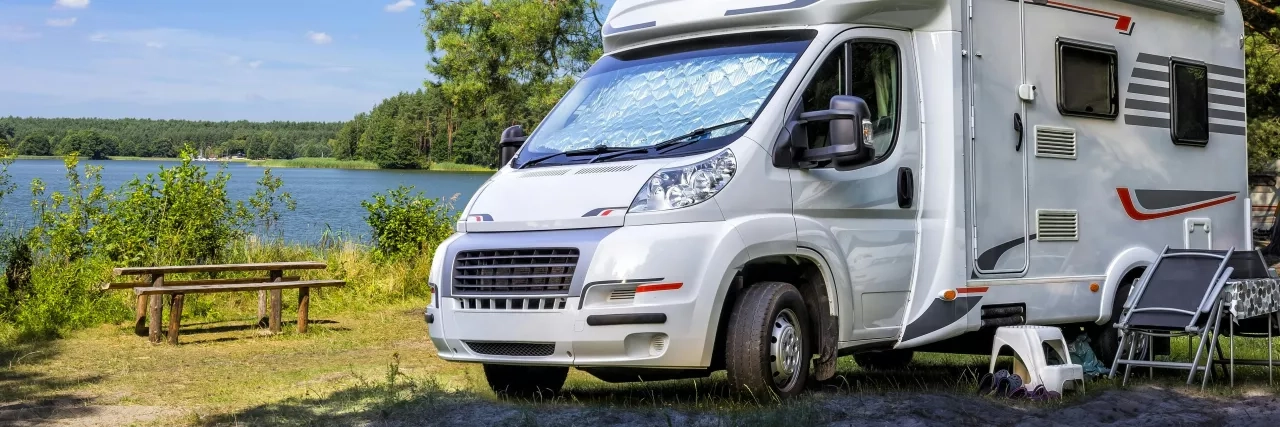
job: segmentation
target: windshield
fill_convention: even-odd
[[[681,155],[718,148],[727,144],[750,125],[750,119],[754,119],[814,35],[812,31],[742,34],[683,42],[602,57],[557,105],[528,140],[517,161],[517,165],[560,153],[566,154],[537,164],[544,165],[585,162],[604,152],[647,147],[703,129],[721,127],[689,138],[699,140],[674,150],[642,151],[608,158],[615,159]],[[575,155],[574,150],[595,152]]]

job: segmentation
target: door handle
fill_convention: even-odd
[[[1024,135],[1024,126],[1022,118],[1020,113],[1014,113],[1014,130],[1018,133],[1018,137],[1015,148],[1016,152],[1020,152],[1025,138]]]
[[[907,167],[900,167],[898,177],[898,204],[900,208],[907,209],[913,207],[914,195],[914,177],[911,169]]]

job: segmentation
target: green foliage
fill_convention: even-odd
[[[269,131],[264,131],[259,133],[249,136],[246,142],[246,147],[245,154],[248,158],[255,159],[264,159],[268,158],[270,153],[272,144],[278,143],[278,139],[275,134]]]
[[[1280,156],[1280,17],[1277,13],[1280,0],[1252,0],[1241,4],[1247,24],[1247,35],[1245,40],[1246,58],[1246,82],[1248,101],[1248,132],[1249,170],[1255,172],[1270,171],[1274,169],[1274,163]]]
[[[92,130],[116,142],[114,151],[105,153],[109,156],[177,158],[185,145],[191,145],[206,156],[228,156],[245,153],[245,140],[253,135],[270,130],[279,140],[286,140],[295,146],[322,145],[340,129],[342,123],[306,122],[251,122],[245,121],[219,122],[175,120],[123,119],[17,118],[9,117],[0,120],[13,126],[21,155],[52,155],[65,135],[70,131]],[[22,148],[22,144],[32,135],[42,136],[31,140],[30,147]],[[88,155],[88,151],[74,146],[78,149],[61,152],[80,151]],[[270,150],[269,144],[264,153]]]
[[[22,155],[41,156],[48,156],[53,155],[56,137],[54,133],[47,131],[39,131],[27,135],[22,138],[17,147],[18,154]]]
[[[296,202],[290,193],[281,191],[284,185],[283,180],[272,174],[270,168],[265,168],[262,176],[257,182],[258,187],[254,195],[250,198],[249,203],[252,208],[252,214],[260,228],[262,235],[266,236],[270,234],[271,227],[280,221],[281,214],[280,208],[289,211],[296,210]]]
[[[283,159],[287,160],[297,157],[297,148],[292,141],[287,140],[275,139],[270,145],[267,157],[273,159]]]
[[[384,194],[375,194],[371,201],[362,201],[362,205],[368,212],[366,221],[372,229],[376,255],[385,259],[402,259],[428,252],[453,233],[457,214],[452,211],[452,200],[431,199],[409,187],[401,186]]]
[[[57,154],[64,155],[76,152],[96,160],[103,160],[116,153],[117,143],[113,137],[106,136],[92,130],[78,130],[67,133],[58,145]]]

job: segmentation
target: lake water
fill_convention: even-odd
[[[276,168],[271,171],[284,181],[283,191],[290,192],[297,202],[297,210],[285,212],[278,227],[287,240],[297,242],[315,242],[328,229],[349,237],[368,238],[370,230],[364,220],[366,213],[360,201],[370,200],[372,195],[402,185],[410,186],[432,198],[449,198],[457,195],[456,208],[461,210],[490,173],[450,173],[415,171]],[[32,226],[30,183],[35,178],[41,178],[46,184],[46,196],[53,191],[66,191],[65,169],[61,160],[17,160],[8,169],[17,190],[0,201],[0,224],[25,228]],[[114,191],[135,177],[142,178],[151,173],[158,173],[161,166],[172,167],[177,162],[116,160],[112,161],[82,161],[81,165],[103,166],[102,182],[109,191]],[[227,191],[233,200],[247,201],[256,189],[256,181],[262,176],[263,168],[247,166],[243,163],[228,163],[224,168],[231,176]],[[213,176],[222,163],[203,163]]]

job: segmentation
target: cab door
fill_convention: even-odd
[[[1021,1],[995,0],[969,0],[972,7],[966,31],[966,60],[970,77],[969,96],[970,137],[968,141],[968,169],[970,234],[972,265],[976,276],[1021,277],[1028,270],[1030,237],[1027,215],[1027,113],[1025,105],[1019,96],[1019,88],[1025,82],[1022,13],[1025,3]]]
[[[869,105],[874,129],[872,140],[877,157],[871,165],[852,171],[838,171],[830,167],[791,170],[793,204],[801,247],[819,241],[835,241],[833,251],[841,258],[848,269],[851,287],[846,294],[852,297],[852,316],[841,316],[841,328],[851,328],[853,340],[894,338],[901,329],[916,259],[918,205],[916,184],[921,172],[921,138],[914,56],[909,33],[895,30],[860,28],[847,31],[834,41],[793,104],[792,114],[828,109],[831,97],[837,95],[859,96]],[[808,145],[812,149],[829,145],[825,128],[819,126],[810,129]]]

